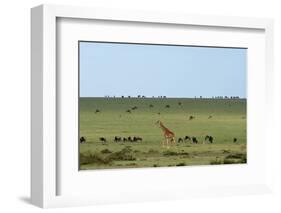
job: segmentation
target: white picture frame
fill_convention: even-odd
[[[32,58],[31,69],[31,95],[32,99],[31,106],[31,190],[31,199],[32,203],[43,208],[82,205],[159,200],[185,198],[198,196],[246,194],[270,192],[271,180],[270,166],[268,161],[269,155],[264,149],[270,145],[269,137],[266,135],[270,133],[272,114],[268,113],[254,121],[255,114],[266,111],[271,112],[273,101],[272,93],[273,89],[273,21],[269,19],[230,17],[223,17],[196,15],[158,13],[139,11],[129,11],[106,9],[101,9],[67,6],[42,5],[31,9],[31,54]],[[188,167],[180,168],[150,169],[133,170],[133,173],[125,170],[121,172],[114,170],[99,173],[99,178],[96,172],[84,173],[81,180],[79,176],[68,177],[69,181],[61,177],[62,170],[66,174],[73,174],[64,170],[63,158],[59,149],[71,153],[71,149],[67,149],[62,145],[58,146],[57,141],[60,133],[58,131],[59,103],[65,99],[59,100],[58,89],[61,83],[57,75],[59,50],[58,36],[60,29],[58,24],[61,19],[68,20],[90,20],[111,21],[121,23],[139,23],[159,25],[171,28],[178,26],[193,26],[203,28],[218,28],[229,32],[242,30],[262,32],[262,36],[250,44],[252,47],[260,45],[259,60],[256,75],[253,71],[249,76],[253,80],[248,89],[248,93],[253,96],[251,104],[260,103],[261,107],[250,107],[249,115],[252,122],[258,124],[249,133],[266,128],[265,134],[260,138],[250,135],[251,140],[255,139],[260,142],[252,153],[253,159],[262,158],[262,166],[258,168],[255,163],[250,162],[253,166],[252,173],[258,177],[250,185],[250,179],[242,181],[243,172],[247,173],[249,169],[240,165],[229,168],[225,165],[223,169],[212,170],[219,172],[211,177],[215,179],[219,175],[235,172],[240,173],[236,176],[237,180],[212,185],[208,183],[202,184],[205,175],[212,174],[209,167],[192,168]],[[123,192],[121,188],[110,191],[102,192],[96,184],[96,194],[87,194],[86,190],[93,190],[80,183],[93,178],[101,181],[112,176],[116,178],[121,174],[131,178],[138,176],[150,177],[156,179],[166,174],[167,169],[174,169],[173,181],[185,174],[187,170],[192,171],[192,187],[187,184],[181,187],[173,185],[165,185],[161,180],[157,186],[145,187],[145,180],[139,183],[139,188],[130,191],[130,184]],[[254,97],[254,88],[258,88],[262,98]],[[82,34],[74,33],[68,37],[75,40]],[[68,190],[61,190],[63,183]],[[235,42],[235,32],[231,38]],[[75,158],[70,164],[76,164]],[[238,38],[235,45],[239,44]],[[161,186],[167,188],[161,190]],[[223,37],[218,40],[224,41]],[[108,184],[109,188],[114,186]],[[262,86],[257,87],[261,82]],[[148,192],[144,190],[152,189]],[[70,193],[74,191],[80,193]],[[251,54],[255,54],[253,50]]]

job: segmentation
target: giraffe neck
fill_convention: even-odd
[[[158,123],[160,124],[160,128],[165,132],[168,130],[163,124],[162,122]]]

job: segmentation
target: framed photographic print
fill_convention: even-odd
[[[261,193],[270,191],[270,174],[267,148],[270,144],[269,136],[271,128],[272,88],[273,71],[272,54],[273,41],[272,36],[273,24],[271,19],[264,19],[206,16],[194,16],[182,14],[166,14],[136,11],[104,10],[89,8],[44,5],[32,9],[32,150],[32,184],[31,193],[32,203],[42,207],[49,207],[160,200],[205,196]]]

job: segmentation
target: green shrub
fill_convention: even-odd
[[[111,160],[109,161],[116,160],[132,161],[137,159],[132,155],[132,150],[130,146],[127,146],[125,147],[121,150],[117,152],[114,152],[107,156],[107,159]]]
[[[183,161],[182,163],[176,164],[176,166],[186,166],[186,165]]]
[[[113,153],[108,149],[104,149],[100,151],[102,154],[106,154]]]
[[[112,160],[105,158],[103,158],[100,154],[96,153],[91,154],[93,153],[84,154],[80,153],[80,165],[93,164],[91,163],[98,164],[111,164],[112,162]]]

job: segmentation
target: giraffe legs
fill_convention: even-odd
[[[169,140],[170,139],[166,138],[166,143],[168,149],[169,147]]]

